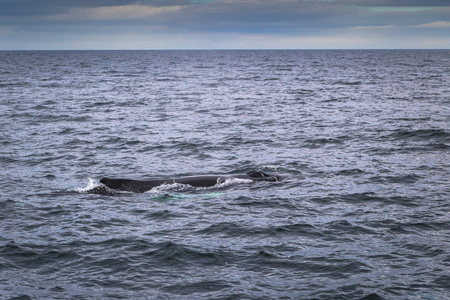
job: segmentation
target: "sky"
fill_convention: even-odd
[[[153,49],[450,49],[450,0],[0,0],[0,50],[54,50]]]

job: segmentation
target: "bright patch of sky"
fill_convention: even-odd
[[[390,7],[381,6],[377,7],[368,7],[367,9],[371,11],[378,12],[418,12],[423,11],[436,9],[438,7]]]

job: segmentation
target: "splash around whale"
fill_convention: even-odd
[[[252,171],[245,174],[225,175],[205,175],[184,177],[164,179],[143,180],[121,179],[102,178],[99,182],[111,189],[131,192],[142,193],[150,190],[156,187],[167,184],[172,184],[176,183],[189,185],[193,187],[212,187],[224,183],[230,179],[239,179],[255,181],[277,182],[281,180],[280,176],[271,175],[258,171]]]

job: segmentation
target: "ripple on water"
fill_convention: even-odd
[[[0,183],[0,298],[47,299],[235,299],[449,299],[449,287],[448,152],[448,51],[335,51],[82,51],[0,52],[0,127]],[[130,178],[169,178],[182,175],[247,173],[250,169],[279,174],[285,179],[276,183],[229,182],[202,190],[183,185],[167,185],[141,194],[113,191],[98,183],[103,176]]]

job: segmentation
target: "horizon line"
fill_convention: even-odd
[[[384,51],[395,50],[406,51],[404,50],[413,51],[418,51],[425,50],[423,51],[438,50],[450,50],[450,48],[221,48],[214,49],[204,48],[185,48],[187,49],[179,48],[168,48],[166,49],[0,49],[0,51],[4,52],[9,51],[360,51]]]

